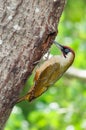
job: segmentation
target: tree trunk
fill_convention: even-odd
[[[65,0],[1,0],[0,3],[0,130],[3,130],[5,123],[6,122],[13,107],[17,99],[20,92],[24,86],[25,83],[27,79],[30,75],[36,64],[36,61],[38,61],[48,49],[52,43],[52,41],[55,37],[57,32],[57,25],[65,4]]]

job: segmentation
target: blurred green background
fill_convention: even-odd
[[[73,78],[68,78],[64,76],[52,86],[47,92],[40,97],[33,101],[33,102],[29,103],[25,101],[20,103],[15,106],[12,112],[4,130],[86,130],[86,82],[79,79]],[[65,45],[67,45],[71,47],[75,50],[76,54],[76,57],[73,66],[80,69],[86,69],[86,0],[68,0],[63,14],[60,20],[59,26],[58,30],[59,30],[58,36],[56,38],[57,41]],[[24,89],[23,94],[27,93],[28,89],[33,83],[33,75],[32,75],[26,84],[25,88]],[[51,48],[51,53],[56,55],[57,53],[58,55],[57,49],[54,44]]]

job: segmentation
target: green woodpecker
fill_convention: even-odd
[[[43,63],[36,71],[34,80],[34,84],[33,86],[25,96],[20,98],[17,102],[23,101],[24,100],[31,101],[36,98],[43,94],[46,90],[58,80],[59,80],[68,68],[70,67],[74,60],[75,56],[75,55],[74,51],[70,48],[66,46],[61,45],[55,41],[54,42],[59,49],[60,49],[63,54],[64,55],[58,55],[54,56]]]

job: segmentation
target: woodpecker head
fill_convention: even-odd
[[[66,46],[61,45],[55,41],[54,40],[55,45],[61,50],[65,58],[67,57],[65,56],[69,55],[67,54],[71,52],[74,56],[75,58],[75,54],[74,51],[70,48]]]

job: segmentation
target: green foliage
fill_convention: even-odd
[[[75,79],[67,78],[63,76],[60,80],[53,85],[47,92],[37,99],[31,103],[23,102],[14,107],[13,111],[6,125],[5,130],[56,130],[85,130],[86,128],[86,83],[77,79]],[[78,68],[85,69],[86,67],[86,42],[85,44],[86,38],[86,1],[84,0],[68,0],[66,5],[65,10],[61,18],[59,25],[59,32],[57,37],[56,38],[57,41],[66,45],[70,46],[74,49],[76,53],[76,57],[73,65]],[[57,48],[56,48],[54,44],[51,48],[51,53],[55,55],[59,53]],[[33,78],[30,78],[27,83],[26,86],[31,86],[33,83]],[[28,87],[24,87],[27,88],[24,90],[25,94],[28,90]]]
[[[21,108],[15,106],[12,112],[12,114],[11,114],[9,119],[7,123],[7,128],[6,126],[5,130],[28,130],[28,125],[29,125],[27,121],[25,119],[22,111]]]

